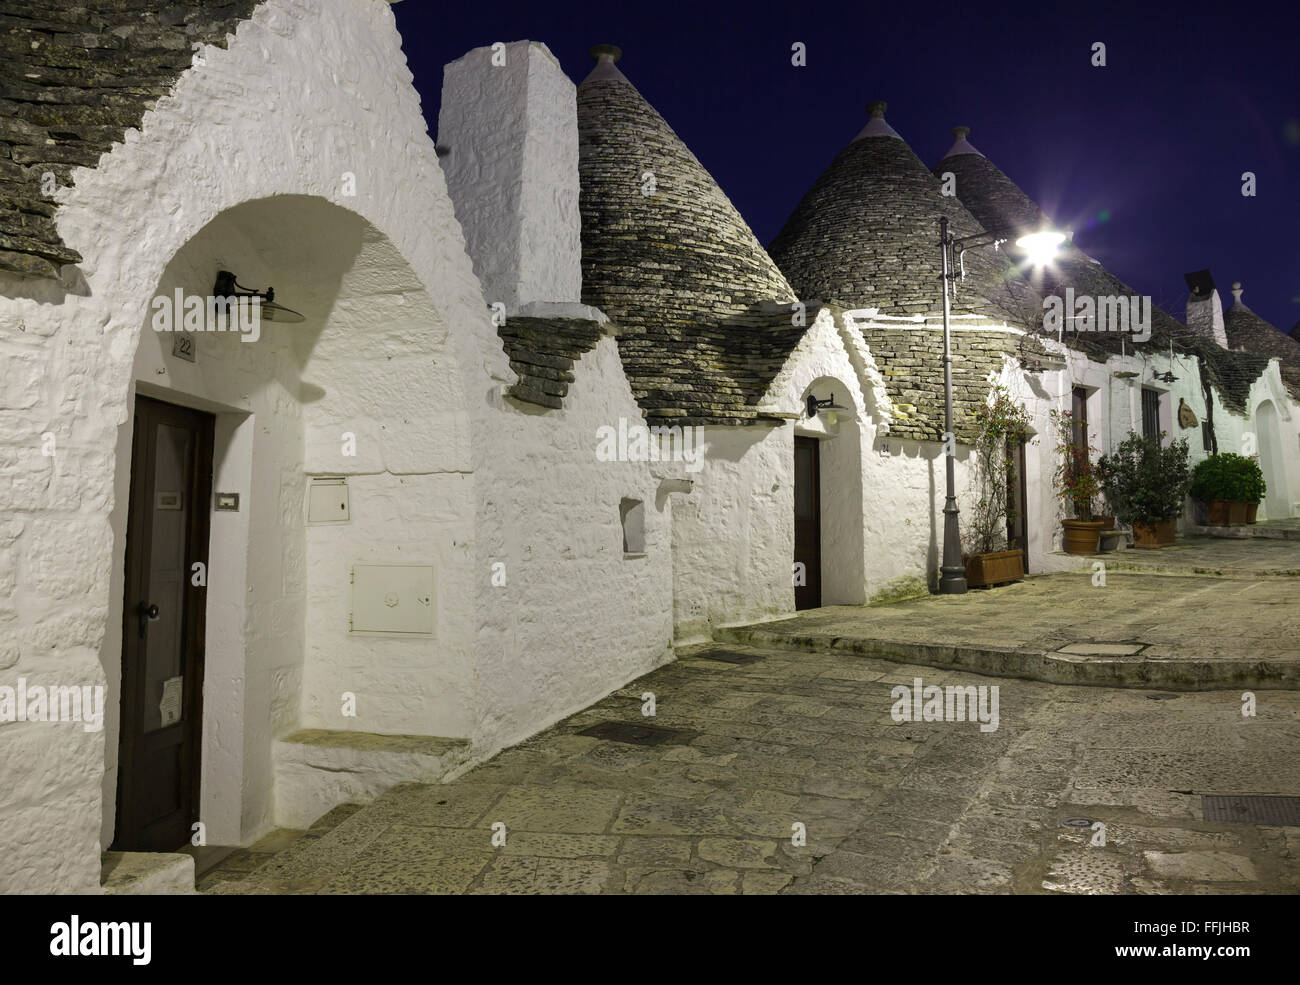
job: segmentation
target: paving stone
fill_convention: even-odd
[[[1199,792],[1294,792],[1300,788],[1300,692],[1260,691],[1259,719],[1239,723],[1240,690],[1183,693],[1174,701],[1151,701],[1143,692],[1040,684],[1011,688],[998,733],[959,732],[948,722],[899,726],[877,710],[820,688],[877,685],[827,673],[850,666],[886,676],[893,664],[851,654],[769,650],[758,663],[696,669],[672,663],[629,686],[628,692],[676,693],[671,726],[698,732],[689,745],[626,748],[573,734],[594,721],[627,720],[629,697],[612,696],[445,785],[403,784],[368,804],[340,809],[301,835],[273,833],[258,852],[240,850],[202,880],[200,891],[213,894],[388,893],[780,893],[784,894],[1003,893],[1115,894],[1232,891],[1293,894],[1300,891],[1300,831],[1203,821]],[[1098,818],[1107,825],[1107,845],[1091,848],[1092,832],[1058,826],[1071,815]],[[762,714],[748,734],[718,714]],[[946,671],[940,679],[964,685],[989,679]],[[492,847],[492,822],[507,824],[506,846]],[[806,846],[790,844],[796,821],[806,826]],[[727,709],[727,695],[761,698]],[[873,720],[833,718],[862,712]]]
[[[1148,851],[1143,854],[1154,873],[1161,877],[1202,881],[1254,881],[1256,877],[1255,869],[1249,858],[1241,855],[1217,851],[1195,851],[1171,853]]]

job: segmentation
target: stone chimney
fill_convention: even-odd
[[[1206,269],[1185,274],[1185,281],[1190,289],[1186,310],[1186,323],[1191,330],[1227,350],[1228,346],[1221,299],[1210,271]]]
[[[503,302],[509,315],[534,310],[548,302],[577,303],[581,297],[581,259],[576,88],[544,44],[520,41],[475,49],[444,67],[438,138],[439,159],[472,262],[488,303]]]

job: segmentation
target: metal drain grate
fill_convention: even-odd
[[[1084,817],[1073,817],[1063,819],[1060,823],[1061,827],[1069,828],[1090,829],[1094,823],[1093,819]]]
[[[726,649],[710,649],[693,655],[695,659],[701,659],[736,664],[747,664],[760,660],[762,656],[755,654],[748,654]]]
[[[607,721],[598,723],[580,731],[576,734],[605,740],[637,745],[652,746],[673,740],[680,740],[694,736],[691,732],[655,726],[613,721]]]
[[[1300,797],[1288,796],[1238,796],[1202,795],[1203,817],[1205,821],[1246,823],[1282,826],[1300,826]]]

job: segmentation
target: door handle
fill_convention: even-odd
[[[137,613],[139,621],[139,634],[142,639],[146,636],[148,621],[156,621],[159,617],[159,608],[157,604],[141,601],[137,607]]]

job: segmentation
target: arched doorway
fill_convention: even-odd
[[[852,389],[832,376],[815,379],[802,393],[805,406],[810,397],[837,405],[820,409],[796,422],[794,445],[794,532],[796,575],[795,596],[797,610],[828,605],[852,605],[865,603],[864,509],[860,413]]]
[[[1285,460],[1282,446],[1278,412],[1272,401],[1263,401],[1256,410],[1258,456],[1267,487],[1263,508],[1264,517],[1269,520],[1289,519],[1293,510]]]
[[[152,296],[167,299],[211,296],[217,270],[231,270],[245,287],[275,288],[276,300],[306,315],[301,325],[262,320],[258,334],[158,331],[153,304],[140,333],[130,380],[131,411],[118,434],[110,622],[102,653],[112,709],[106,735],[105,833],[122,849],[167,850],[198,820],[209,844],[243,844],[273,823],[272,743],[295,728],[456,736],[472,728],[445,709],[472,709],[472,658],[473,615],[433,595],[434,634],[389,637],[351,632],[353,565],[428,566],[447,584],[470,580],[468,555],[453,545],[471,541],[474,521],[468,417],[458,358],[443,313],[400,252],[380,230],[352,211],[311,196],[277,196],[228,208],[195,233],[166,264]],[[136,495],[131,474],[146,469],[158,443],[138,440],[155,412],[175,426],[184,419],[204,420],[211,433],[209,458],[194,460],[216,495]],[[164,599],[141,598],[142,587],[158,583],[163,560],[137,549],[182,505],[211,525],[204,552],[178,548],[167,570],[185,575],[179,591]],[[310,491],[318,477],[342,484],[351,493],[347,521],[315,522]],[[159,604],[157,623],[137,620],[141,602]],[[164,743],[168,729],[195,732],[186,742]],[[354,695],[355,715],[341,719],[342,694]],[[144,570],[122,575],[130,557]],[[166,746],[162,771],[153,746]],[[434,692],[441,702],[410,700]]]

